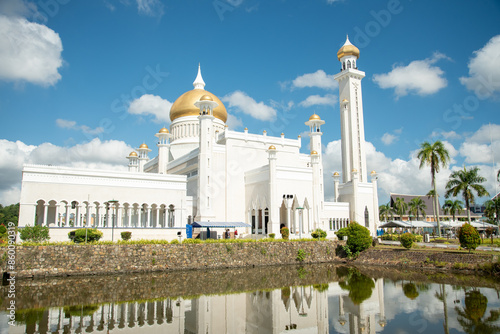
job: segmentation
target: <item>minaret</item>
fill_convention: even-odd
[[[317,114],[313,114],[305,124],[311,128],[309,133],[310,139],[310,152],[316,152],[318,157],[314,158],[318,161],[318,171],[317,189],[313,191],[317,191],[317,200],[319,210],[323,209],[322,205],[324,196],[323,179],[322,147],[321,136],[322,138],[321,125],[326,124]],[[319,224],[319,220],[314,222]]]
[[[136,152],[134,151],[132,151],[127,158],[129,161],[128,167],[129,172],[138,172],[139,165],[138,164],[138,156]]]
[[[277,155],[276,148],[273,144],[268,148],[269,172],[269,219],[270,219],[269,223],[270,229],[269,233],[279,233],[280,214],[280,210],[279,203],[277,195],[277,175],[276,166]]]
[[[198,169],[198,187],[197,210],[197,214],[195,218],[197,222],[205,221],[206,222],[214,219],[213,208],[212,189],[211,184],[212,180],[211,165],[213,148],[213,122],[214,120],[213,111],[218,105],[218,103],[213,101],[212,97],[208,95],[203,95],[199,101],[195,102],[195,106],[200,109],[199,124],[200,129],[199,140]],[[195,85],[199,78],[202,83],[202,81],[200,72],[195,82]]]
[[[338,60],[341,62],[341,71],[333,77],[339,82],[339,97],[341,112],[341,130],[342,152],[342,175],[344,183],[351,181],[351,172],[354,168],[358,171],[359,183],[367,182],[367,176],[365,150],[365,143],[361,81],[365,77],[365,73],[358,70],[357,63],[359,56],[359,49],[350,43],[348,36],[345,43],[337,53]]]
[[[164,126],[155,136],[159,139],[157,144],[158,148],[158,174],[167,174],[167,165],[169,160],[170,138],[172,137],[168,130]]]
[[[320,174],[320,156],[317,151],[313,150],[310,155],[313,172],[313,180],[312,184],[313,188],[312,190],[313,196],[313,201],[312,205],[313,209],[313,229],[321,228],[319,225],[320,221],[320,217],[319,213],[321,208],[322,199],[321,195],[320,182],[322,178]]]
[[[136,149],[139,153],[139,172],[144,172],[144,166],[147,162],[149,160],[148,153],[152,150],[148,148],[147,144],[144,143],[140,145],[141,146],[137,149]]]

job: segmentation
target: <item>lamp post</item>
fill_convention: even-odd
[[[111,220],[112,228],[112,243],[114,240],[114,227],[115,223],[113,218],[113,216]],[[118,204],[118,200],[116,200],[112,199],[114,200],[109,200],[108,203],[116,204],[115,205],[115,209],[116,207],[117,202]],[[109,215],[108,218],[109,220]]]

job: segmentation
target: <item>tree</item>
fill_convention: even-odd
[[[486,207],[485,214],[486,216],[492,220],[495,220],[497,225],[499,225],[500,215],[500,197],[498,197],[491,200],[489,200],[484,203]],[[496,215],[496,220],[495,218]]]
[[[470,217],[470,205],[475,203],[474,191],[480,197],[485,196],[489,196],[489,194],[481,184],[487,180],[483,176],[478,175],[479,169],[477,166],[467,170],[464,165],[464,168],[456,171],[451,174],[449,180],[446,185],[446,190],[445,197],[448,198],[451,196],[455,197],[461,193],[465,201],[468,219],[469,224],[471,222]]]
[[[443,207],[443,211],[452,215],[454,222],[456,219],[456,213],[460,214],[462,212],[463,208],[464,205],[462,201],[458,200],[446,200],[444,205]]]
[[[427,198],[432,198],[433,209],[433,213],[434,221],[436,221],[436,210],[434,198],[435,194],[434,190],[431,189],[427,194],[426,193]]]
[[[425,142],[421,144],[421,148],[417,156],[420,160],[420,170],[425,165],[430,166],[432,179],[431,180],[431,185],[434,191],[434,203],[436,210],[436,217],[438,232],[439,237],[441,237],[441,232],[439,214],[439,210],[440,206],[438,202],[438,199],[436,187],[435,176],[439,171],[441,166],[446,167],[450,159],[449,154],[442,142],[438,140],[432,144]]]
[[[404,198],[401,198],[397,197],[394,203],[394,208],[397,214],[399,215],[400,219],[401,221],[408,208],[408,204],[404,201]]]
[[[458,233],[457,233],[460,244],[461,247],[464,248],[468,249],[469,253],[473,250],[477,248],[481,243],[481,239],[478,232],[473,226],[468,223],[464,223],[458,230]]]
[[[499,310],[490,310],[490,314],[487,318],[483,318],[486,312],[488,304],[488,299],[480,291],[475,290],[466,292],[464,303],[465,305],[461,310],[459,307],[455,307],[458,317],[457,319],[460,324],[466,333],[482,333],[480,334],[497,333],[500,331],[500,327],[496,323],[500,317],[500,313]]]
[[[417,197],[412,199],[409,203],[409,211],[410,213],[415,215],[417,220],[419,219],[419,214],[420,212],[425,219],[425,210],[427,207],[423,200],[419,197]]]
[[[367,228],[358,224],[358,223],[353,221],[348,225],[347,230],[348,239],[346,243],[352,253],[361,252],[370,247],[373,241]]]
[[[19,203],[18,203],[16,204],[15,204],[3,207],[4,206],[0,205],[0,224],[5,224],[3,225],[7,226],[9,222],[13,222],[16,226],[18,225],[19,209]]]
[[[390,203],[386,204],[384,204],[379,206],[379,219],[385,221],[386,223],[390,215],[391,218],[393,218],[394,210],[390,205]]]

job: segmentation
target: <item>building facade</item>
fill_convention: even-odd
[[[326,126],[320,116],[313,114],[304,124],[309,127],[310,145],[308,154],[300,152],[302,144],[301,137],[289,138],[268,136],[265,130],[262,134],[250,134],[246,128],[243,132],[229,130],[226,124],[228,115],[224,105],[217,96],[206,90],[200,67],[192,89],[179,97],[173,104],[170,111],[171,124],[169,129],[163,128],[157,132],[157,156],[149,158],[151,150],[145,142],[128,156],[128,172],[82,169],[64,167],[24,165],[20,207],[20,226],[36,224],[50,226],[52,239],[67,239],[68,228],[92,226],[103,230],[105,239],[113,239],[120,230],[133,230],[133,238],[174,238],[193,222],[242,222],[248,224],[248,228],[240,229],[239,233],[264,236],[273,233],[279,235],[281,226],[289,227],[292,237],[308,236],[316,227],[328,231],[329,237],[333,237],[335,231],[354,220],[365,226],[375,235],[378,221],[377,174],[373,171],[368,176],[366,164],[361,79],[366,75],[356,67],[360,51],[347,40],[336,56],[341,63],[341,71],[335,77],[339,84],[342,154],[342,173],[334,173],[335,198],[333,202],[326,202],[324,195],[324,176],[321,138]]]

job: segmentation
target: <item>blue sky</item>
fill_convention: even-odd
[[[343,44],[347,34],[360,51],[358,66],[367,76],[362,80],[368,168],[379,171],[380,204],[387,201],[389,192],[424,194],[430,189],[429,169],[418,170],[415,152],[423,141],[444,140],[452,156],[452,163],[439,174],[438,185],[442,194],[450,172],[464,165],[480,167],[490,194],[499,191],[493,176],[500,162],[500,3],[496,1],[471,1],[265,0],[100,0],[88,1],[66,0],[43,0],[39,1],[3,0],[0,4],[0,108],[3,124],[0,136],[0,204],[18,203],[22,163],[47,164],[97,168],[126,168],[126,154],[144,142],[154,149],[156,131],[164,125],[169,126],[168,109],[180,94],[191,89],[200,62],[207,89],[222,99],[230,115],[229,127],[240,131],[247,126],[250,133],[261,133],[265,128],[269,135],[304,136],[302,152],[308,152],[305,122],[314,111],[326,121],[323,131],[325,172],[340,170],[338,87],[332,77],[341,68],[335,54]],[[332,188],[327,174],[326,197],[332,196]]]

